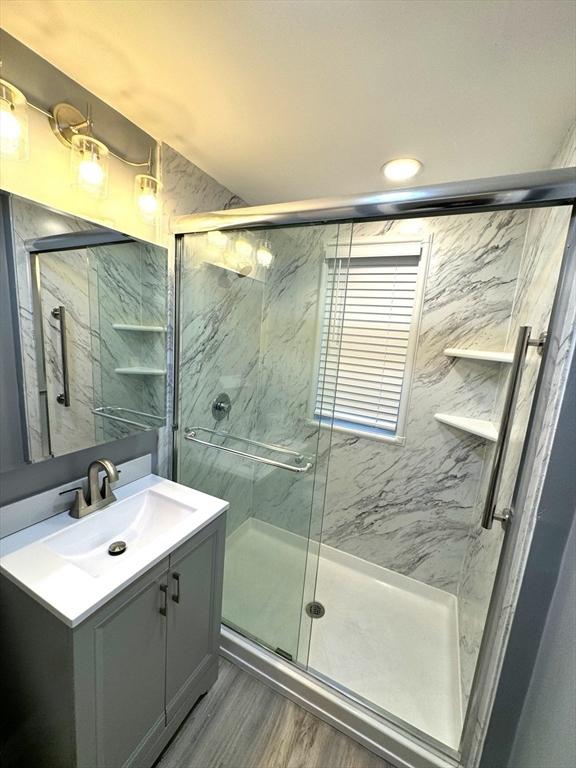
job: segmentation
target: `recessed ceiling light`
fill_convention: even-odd
[[[387,162],[383,165],[382,170],[383,174],[388,180],[397,182],[411,179],[419,173],[422,167],[422,163],[418,160],[414,158],[398,158]]]

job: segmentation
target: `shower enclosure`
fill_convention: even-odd
[[[386,200],[332,206],[329,211],[288,205],[280,216],[266,207],[184,218],[178,243],[178,311],[175,466],[177,480],[229,501],[223,608],[223,623],[440,755],[457,756],[500,559],[517,493],[523,446],[533,418],[546,339],[557,294],[570,215],[567,203],[574,195],[572,176],[562,172],[536,175],[525,196],[512,199],[503,181],[481,198],[470,186],[468,203],[455,194],[453,208],[441,194],[426,206],[419,197],[386,207]],[[534,200],[554,207],[529,208]]]

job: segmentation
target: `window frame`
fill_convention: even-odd
[[[314,366],[310,389],[308,421],[314,426],[376,441],[399,445],[405,445],[407,420],[413,385],[415,361],[421,325],[426,281],[428,270],[432,238],[396,238],[392,240],[385,239],[381,237],[362,237],[354,238],[347,244],[332,242],[328,244],[328,249],[346,252],[341,256],[330,257],[326,255],[322,266],[319,290],[321,299],[318,304],[315,332]],[[334,419],[323,420],[315,414],[320,370],[320,360],[323,331],[323,321],[326,303],[329,299],[327,292],[328,264],[329,258],[339,258],[352,261],[356,257],[351,255],[351,250],[356,245],[366,245],[385,246],[386,250],[391,251],[395,245],[405,249],[409,246],[414,246],[414,255],[419,255],[418,269],[414,299],[414,311],[411,319],[401,395],[395,435],[386,434],[385,430],[364,429],[360,426],[346,426],[334,423]],[[401,253],[395,254],[390,253],[390,258],[405,255]],[[384,254],[373,258],[387,258]]]

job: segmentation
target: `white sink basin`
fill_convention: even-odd
[[[86,571],[94,577],[99,577],[104,573],[124,566],[133,556],[194,514],[197,508],[191,506],[186,506],[164,495],[151,490],[146,490],[123,501],[119,501],[100,511],[83,519],[83,525],[73,526],[44,540],[45,545],[63,558]],[[126,549],[122,554],[114,556],[107,551],[111,543],[121,540],[126,544]]]
[[[67,512],[48,519],[2,540],[2,552],[9,552],[0,558],[0,571],[70,626],[74,627],[121,590],[187,540],[227,509],[227,502],[153,475],[148,476],[115,490],[116,502],[79,520],[72,519]],[[122,554],[113,556],[107,551],[111,543],[123,541],[127,547]]]

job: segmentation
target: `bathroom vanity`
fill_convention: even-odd
[[[121,768],[151,766],[199,697],[207,691],[217,678],[226,502],[151,475],[116,490],[117,502],[78,521],[63,513],[2,539],[1,588],[3,626],[1,659],[4,694],[10,706],[7,720],[9,755],[18,753],[18,764],[62,768]],[[121,555],[108,554],[116,539],[127,544]]]

